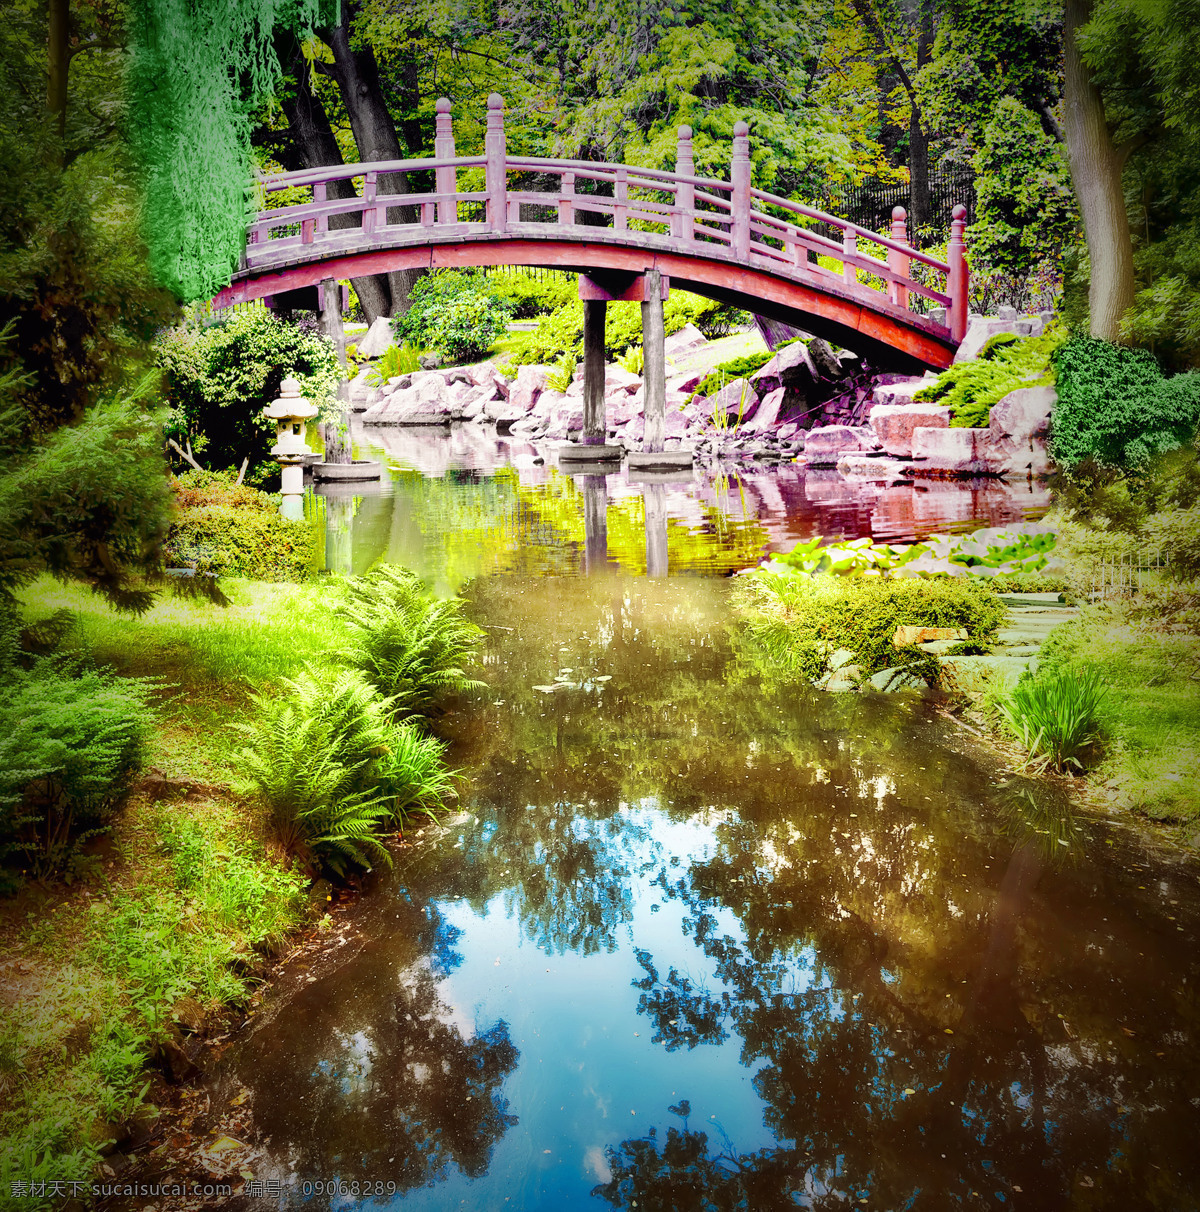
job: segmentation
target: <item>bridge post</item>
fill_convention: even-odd
[[[947,292],[951,299],[949,314],[951,337],[955,342],[961,342],[966,335],[968,318],[969,271],[965,258],[965,243],[964,234],[967,211],[965,205],[959,204],[953,208],[950,240],[948,245],[947,260],[950,267]]]
[[[436,116],[434,155],[436,159],[453,159],[456,154],[451,115],[452,103],[447,97],[438,98],[435,106]],[[457,176],[455,168],[447,166],[435,170],[435,188],[439,195],[455,194],[457,190]],[[437,223],[448,224],[457,222],[457,204],[455,200],[443,198],[437,205]]]
[[[583,303],[584,312],[583,421],[581,445],[603,445],[607,436],[605,408],[605,333],[607,301],[603,299],[585,299]]]
[[[644,293],[641,305],[643,340],[644,428],[643,453],[659,453],[663,451],[665,434],[665,336],[661,272],[651,267],[643,275]]]
[[[507,230],[506,171],[506,145],[504,121],[504,100],[498,93],[491,93],[487,102],[488,109],[485,139],[485,183],[489,226],[492,231],[503,232]]]
[[[691,241],[694,237],[694,226],[695,188],[693,184],[680,182],[677,186],[675,197],[676,216],[673,226],[673,236]],[[689,125],[680,125],[677,132],[677,149],[676,172],[682,176],[694,176],[695,172],[692,129]]]
[[[733,252],[740,261],[748,259],[750,250],[751,178],[751,163],[749,155],[749,125],[744,121],[738,121],[734,127],[733,150],[731,168],[731,228]]]
[[[892,211],[891,237],[893,241],[907,243],[906,209],[897,205]],[[895,273],[908,276],[910,269],[910,258],[900,253],[888,249],[889,268]],[[909,305],[909,295],[908,288],[898,283],[889,283],[889,295],[891,302],[907,310]]]
[[[574,215],[575,173],[566,169],[561,175],[561,195],[558,202],[558,223],[565,225],[574,225],[575,221]]]
[[[851,224],[846,224],[843,230],[843,282],[853,285],[857,282],[856,269],[849,259],[857,256],[858,251],[857,236],[857,229]]]

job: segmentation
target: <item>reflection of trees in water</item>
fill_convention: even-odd
[[[401,1191],[439,1181],[456,1169],[473,1178],[486,1174],[495,1145],[516,1120],[500,1090],[520,1057],[502,1020],[470,1036],[439,996],[438,980],[459,961],[453,949],[458,932],[433,908],[423,910],[400,902],[396,931],[403,944],[367,948],[333,974],[302,992],[270,1029],[249,1041],[242,1080],[255,1091],[255,1123],[267,1137],[286,1143],[287,1153],[281,1160],[306,1179],[341,1177],[345,1182],[395,1183]]]
[[[938,850],[947,856],[934,881],[919,875],[934,859],[926,840],[906,833],[906,848],[890,842],[892,815],[858,816],[852,844],[818,815],[795,832],[738,819],[724,828],[720,853],[661,886],[686,909],[684,929],[712,962],[725,994],[720,999],[682,979],[660,979],[654,957],[643,951],[640,1010],[654,1022],[657,1040],[669,1049],[737,1037],[778,1146],[742,1156],[728,1140],[716,1151],[703,1134],[685,1129],[623,1141],[607,1152],[613,1179],[594,1191],[617,1207],[710,1209],[849,1206],[866,1197],[869,1207],[992,1207],[1021,1188],[1040,1207],[1061,1207],[1085,1189],[1096,1207],[1188,1207],[1187,1172],[1196,1117],[1178,1114],[1192,1096],[1187,1077],[1128,1048],[1111,1016],[1154,1016],[1162,993],[1125,967],[1115,991],[1113,969],[1079,952],[1064,963],[1065,941],[1042,928],[1047,905],[1038,881],[1053,878],[1055,902],[1068,904],[1088,892],[1071,863],[1053,866],[1074,826],[1050,802],[1021,797],[999,815],[1011,834],[998,883],[980,878],[962,847]],[[717,911],[735,913],[745,934],[720,931]],[[936,813],[930,810],[923,829],[936,832]]]

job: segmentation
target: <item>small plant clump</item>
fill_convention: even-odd
[[[1027,751],[1031,762],[1041,769],[1051,768],[1062,773],[1068,765],[1083,770],[1080,755],[1096,738],[1097,714],[1106,691],[1096,670],[1065,669],[1056,673],[1046,673],[1022,678],[1012,690],[995,698],[1000,716]]]
[[[366,376],[366,382],[371,386],[379,387],[395,377],[416,372],[421,369],[418,351],[407,343],[400,345],[391,344],[380,358],[369,367]]]

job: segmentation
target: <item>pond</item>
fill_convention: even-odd
[[[362,499],[340,556],[357,565],[384,556],[462,585],[472,614],[487,630],[484,697],[458,706],[441,722],[464,787],[454,814],[409,839],[358,906],[347,942],[307,973],[300,963],[210,1081],[215,1106],[249,1101],[267,1159],[255,1176],[281,1183],[284,1206],[351,1207],[363,1198],[327,1193],[335,1181],[377,1206],[421,1210],[477,1209],[1082,1208],[1195,1207],[1200,1060],[1196,1050],[1198,889],[1194,867],[1153,855],[1139,841],[1024,780],[1003,778],[935,704],[915,696],[834,696],[775,680],[729,626],[729,581],[716,575],[649,577],[632,485],[610,479],[606,553],[590,562],[583,493],[541,467],[461,467],[424,479],[408,463],[390,495]],[[700,475],[668,500],[671,571],[721,572],[821,528],[862,533],[878,502],[815,502],[786,467],[744,477],[755,504],[735,519],[711,501],[712,480]]]

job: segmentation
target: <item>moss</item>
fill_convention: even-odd
[[[987,425],[991,407],[1012,391],[1019,388],[1054,384],[1055,379],[1051,361],[1054,352],[1065,339],[1066,333],[1058,325],[1052,325],[1040,337],[1022,339],[1010,334],[997,334],[985,344],[977,360],[958,363],[941,374],[934,383],[920,390],[913,398],[917,401],[938,403],[954,410],[952,427],[981,427]]]

